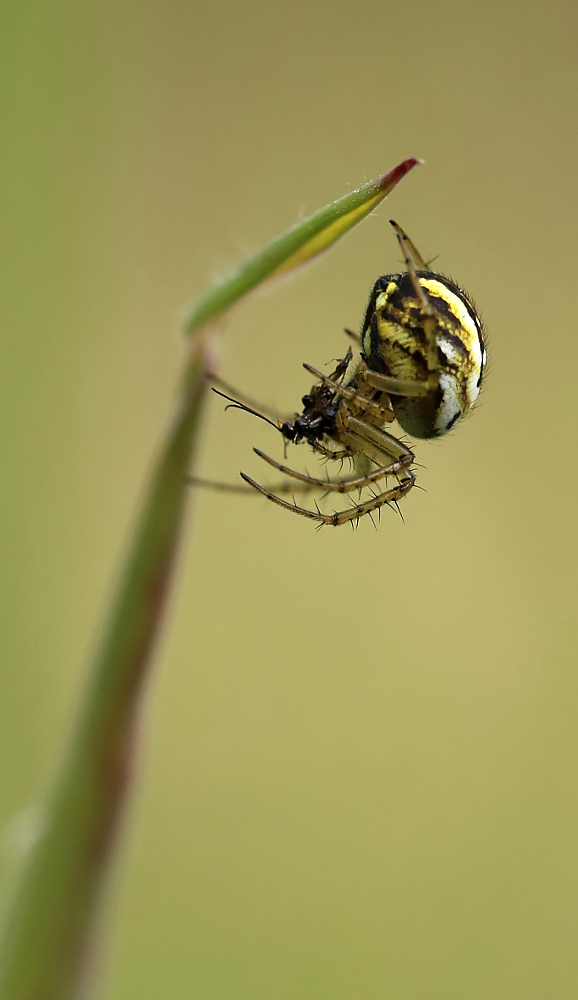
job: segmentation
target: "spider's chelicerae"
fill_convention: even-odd
[[[479,392],[486,361],[483,326],[469,297],[453,281],[430,269],[404,231],[392,221],[407,270],[378,278],[372,290],[360,337],[346,331],[360,343],[361,351],[356,360],[350,348],[329,377],[306,363],[305,368],[316,380],[302,401],[303,410],[291,420],[274,424],[288,443],[305,442],[328,462],[352,461],[354,474],[335,478],[317,478],[287,467],[255,448],[256,454],[288,479],[275,488],[261,485],[242,472],[244,482],[277,505],[322,524],[337,526],[380,510],[385,504],[395,504],[415,486],[414,453],[405,443],[385,428],[395,420],[413,438],[434,438],[446,433],[473,407]],[[352,503],[343,509],[324,514],[315,501],[313,510],[282,498],[279,493],[316,491],[326,495],[349,494]],[[231,403],[258,415],[264,415],[245,403],[227,396]]]

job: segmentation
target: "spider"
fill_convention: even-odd
[[[402,499],[415,485],[414,452],[385,428],[396,419],[402,429],[415,438],[436,438],[448,432],[473,406],[478,395],[486,362],[483,325],[469,297],[453,281],[432,270],[401,227],[391,219],[407,270],[378,277],[372,290],[359,337],[349,329],[345,332],[361,345],[356,361],[350,347],[329,376],[305,363],[304,367],[316,380],[302,400],[303,410],[291,420],[272,422],[262,411],[221,392],[230,403],[273,424],[288,443],[305,442],[327,462],[352,461],[355,474],[338,478],[317,478],[290,468],[255,448],[258,456],[288,479],[276,488],[263,486],[241,471],[240,476],[248,486],[286,510],[326,525],[337,526],[358,520]],[[315,502],[313,510],[282,498],[278,493],[292,491],[320,491],[324,494],[356,494],[348,508],[324,514]],[[389,476],[396,482],[386,488]],[[213,379],[228,389],[225,382]]]

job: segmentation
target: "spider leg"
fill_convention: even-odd
[[[414,454],[401,440],[383,429],[369,424],[346,411],[345,414],[341,414],[342,427],[340,439],[353,450],[362,454],[376,463],[382,462],[383,456],[387,457],[391,463],[395,464],[399,463],[401,468],[407,468],[414,463]]]
[[[392,411],[384,408],[382,404],[359,394],[353,389],[339,384],[309,364],[304,364],[303,367],[316,378],[334,390],[339,395],[345,399],[358,402],[365,411],[370,411],[384,420],[393,421],[395,417]]]
[[[393,376],[388,376],[365,368],[361,375],[367,383],[373,387],[389,394],[410,397],[419,397],[429,395],[432,390],[429,379],[425,381],[401,379]]]
[[[394,220],[390,220],[390,224],[393,228],[401,244],[402,240],[419,270],[430,270],[429,264],[421,255],[413,242],[405,232]],[[407,264],[408,256],[404,249],[404,258]]]
[[[385,466],[380,467],[364,474],[334,481],[326,479],[318,479],[292,469],[278,462],[255,447],[254,452],[261,458],[278,471],[303,483],[307,483],[313,488],[320,488],[328,492],[348,493],[356,489],[361,489],[387,476],[396,475],[406,469],[413,459],[413,454],[410,453],[409,458],[404,457]],[[243,473],[243,478],[247,480]]]
[[[349,509],[328,514],[323,514],[320,510],[312,511],[284,500],[258,484],[243,473],[240,474],[245,482],[268,499],[287,510],[323,524],[336,526],[357,520],[361,517],[388,504],[396,502],[408,493],[414,485],[415,478],[411,470],[405,470],[405,475],[395,487],[371,498],[363,503],[354,505]]]
[[[330,460],[343,461],[347,458],[353,458],[353,452],[350,448],[338,449],[334,450],[327,448],[318,442],[316,441],[309,441],[308,443],[312,449]]]
[[[231,492],[243,494],[247,496],[252,495],[252,491],[244,485],[236,483],[227,483],[203,478],[195,476],[187,476],[185,482],[190,485],[205,488],[220,492]],[[282,481],[278,483],[270,486],[267,488],[278,492],[293,492],[308,493],[313,487],[306,482],[297,483]]]
[[[436,389],[439,383],[439,366],[436,336],[437,314],[435,309],[425,292],[418,278],[414,262],[415,261],[420,269],[428,270],[427,264],[418,252],[411,240],[396,223],[392,223],[397,236],[416,295],[424,311],[424,330],[426,337],[426,360],[428,372],[427,384],[430,391]]]

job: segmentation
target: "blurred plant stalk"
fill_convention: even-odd
[[[276,238],[202,297],[191,307],[183,327],[191,342],[174,415],[161,447],[99,645],[92,662],[77,722],[43,812],[39,832],[23,861],[14,896],[5,914],[0,945],[0,1000],[67,1000],[83,996],[93,982],[97,908],[114,851],[123,807],[131,784],[139,706],[173,578],[187,496],[186,477],[190,472],[199,432],[208,373],[216,370],[217,346],[215,323],[229,308],[265,282],[312,260],[371,212],[420,160],[410,157],[385,174],[323,208]]]

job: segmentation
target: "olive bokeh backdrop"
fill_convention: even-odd
[[[578,16],[571,0],[462,2],[315,1],[190,4],[182,0],[10,3],[2,11],[3,144],[2,589],[4,651],[0,702],[2,874],[10,874],[12,843],[67,736],[93,647],[171,405],[183,355],[178,318],[194,293],[296,219],[413,154],[425,158],[376,213],[315,265],[237,310],[225,323],[221,373],[255,397],[291,413],[310,384],[301,362],[321,366],[344,353],[343,326],[358,327],[374,278],[398,267],[399,253],[386,219],[396,217],[424,254],[473,294],[489,330],[490,368],[477,411],[443,441],[417,444],[420,486],[403,502],[403,519],[385,509],[380,526],[321,530],[257,498],[195,493],[173,602],[144,714],[140,772],[107,904],[105,995],[112,1000],[172,998],[363,1000],[529,1000],[574,996],[578,988],[578,755],[576,444],[578,346],[576,305]],[[266,480],[252,446],[282,452],[271,428],[210,398],[199,472],[234,482],[239,469]]]

